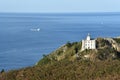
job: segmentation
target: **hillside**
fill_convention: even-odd
[[[38,65],[50,63],[66,59],[70,61],[73,61],[77,59],[78,60],[86,60],[95,61],[111,59],[114,60],[112,59],[117,59],[119,58],[119,54],[120,50],[119,42],[118,42],[120,39],[116,38],[112,39],[113,38],[97,38],[96,41],[97,46],[96,44],[97,49],[93,50],[87,50],[81,51],[82,42],[75,42],[71,43],[69,42],[58,49],[54,51],[48,55],[44,56],[44,58],[38,62]]]
[[[87,50],[81,51],[81,47],[82,45],[81,41],[79,42],[75,42],[71,43],[69,42],[59,48],[48,55],[43,55],[43,57],[35,66],[31,67],[24,68],[19,70],[12,70],[8,72],[1,72],[0,76],[0,80],[116,80],[120,79],[120,42],[120,38],[97,38],[96,40],[97,46],[96,44],[97,49],[93,50]]]

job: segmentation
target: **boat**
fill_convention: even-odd
[[[30,31],[38,32],[42,29],[39,28],[31,28]]]

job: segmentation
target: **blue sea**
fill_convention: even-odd
[[[87,34],[90,33],[92,38],[101,37],[115,37],[120,36],[120,13],[44,13],[39,14],[17,13],[0,13],[0,70],[3,69],[7,71],[7,70],[18,69],[29,66],[33,66],[34,65],[41,59],[43,54],[48,54],[50,53],[62,45],[68,42],[68,41],[72,42],[76,41],[80,41],[83,39],[85,39]]]

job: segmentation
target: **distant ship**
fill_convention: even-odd
[[[29,30],[32,31],[38,32],[42,29],[38,28],[33,28]]]

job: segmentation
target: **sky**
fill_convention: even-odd
[[[120,0],[0,0],[0,12],[9,12],[24,13],[52,13],[56,12],[57,13],[72,12],[120,12]]]

